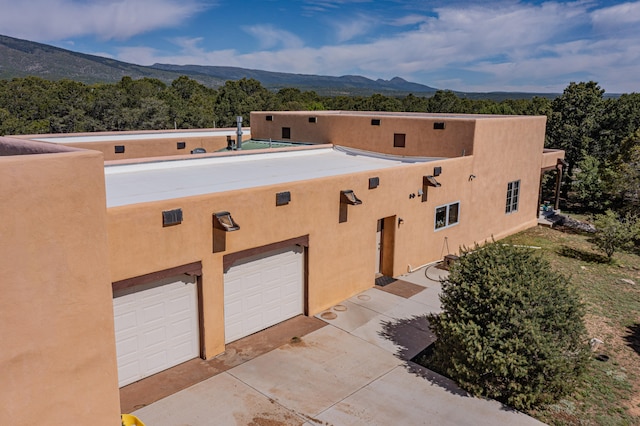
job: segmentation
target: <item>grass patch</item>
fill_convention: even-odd
[[[640,255],[627,252],[618,252],[611,263],[595,249],[589,241],[590,235],[564,232],[546,227],[536,227],[506,238],[503,243],[543,247],[539,251],[550,263],[554,269],[571,277],[572,284],[576,286],[586,306],[587,313],[585,319],[589,337],[598,339],[603,342],[595,350],[587,370],[575,392],[555,404],[531,410],[528,414],[550,425],[640,425]],[[419,354],[421,362],[429,365],[429,350]],[[635,285],[622,281],[622,279],[635,281]]]
[[[505,243],[542,246],[541,254],[551,263],[553,268],[569,276],[579,291],[587,309],[586,321],[589,337],[604,341],[594,352],[594,356],[576,392],[553,405],[532,410],[529,414],[550,425],[636,425],[640,423],[640,255],[626,252],[616,253],[611,263],[595,249],[589,241],[590,236],[577,233],[567,233],[544,227],[536,227],[507,238]],[[600,361],[595,358],[600,354],[608,356],[608,361]],[[631,279],[636,285],[628,284],[620,279]]]

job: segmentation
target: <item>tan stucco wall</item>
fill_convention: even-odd
[[[541,158],[541,170],[546,170],[546,171],[554,169],[558,163],[558,160],[564,159],[564,154],[565,154],[563,150],[553,149],[545,149]]]
[[[251,112],[252,136],[259,139],[269,139],[282,140],[282,127],[291,128],[291,140],[318,143],[329,143],[388,154],[409,156],[454,157],[473,154],[473,139],[475,120],[468,117],[432,114],[428,115],[422,114],[363,113],[326,111],[308,111],[304,112]],[[405,148],[394,147],[394,133],[405,134]],[[436,122],[445,123],[445,129],[439,130],[433,128]],[[380,119],[380,125],[371,125],[371,119]],[[316,123],[309,123],[309,117],[316,117]],[[265,120],[268,115],[273,117],[272,121]]]
[[[204,324],[206,355],[210,357],[224,351],[223,274],[223,255],[305,235],[309,236],[308,265],[308,314],[313,315],[357,293],[373,286],[375,276],[377,219],[392,217],[393,229],[385,229],[393,238],[392,269],[386,272],[395,276],[405,273],[408,269],[439,260],[448,253],[457,253],[460,246],[481,243],[493,236],[497,239],[535,225],[540,169],[545,122],[544,117],[477,120],[473,127],[474,155],[353,174],[175,200],[112,208],[108,210],[112,282],[198,261],[203,264]],[[226,251],[218,254],[212,252],[212,213],[229,210],[241,227],[239,231],[228,233]],[[460,223],[449,228],[434,230],[435,207],[460,201]],[[521,193],[518,213],[505,214],[507,182],[521,179]],[[348,206],[348,222],[339,223],[340,190],[352,189],[364,204],[357,206]],[[185,220],[180,225],[162,228],[161,211],[182,207]],[[426,203],[417,194],[422,188],[423,176],[433,174],[436,166],[442,167],[442,174],[436,178],[442,186],[428,189]],[[292,200],[288,206],[275,207],[275,194],[282,191],[290,191]],[[368,178],[380,177],[380,186],[375,189],[368,189]]]
[[[79,152],[0,156],[0,270],[0,347],[0,424],[68,425],[76,423],[111,426],[119,424],[119,404],[112,301],[107,258],[105,195],[102,155],[96,152]]]
[[[46,138],[53,141],[57,138],[69,138],[70,136],[80,138],[84,136],[107,136],[111,135],[121,137],[126,134],[131,139],[121,139],[116,141],[96,142],[65,142],[60,144],[65,146],[102,152],[104,157],[105,161],[181,155],[189,154],[194,148],[204,148],[208,154],[227,147],[227,136],[203,136],[197,134],[205,132],[218,131],[222,129],[203,129],[201,130],[183,130],[173,131],[169,130],[140,132],[106,132],[66,134],[29,135],[17,136],[22,139],[39,139]],[[174,137],[152,138],[139,139],[140,134],[147,136],[156,133],[168,134],[175,133],[183,133]],[[249,128],[243,128],[243,140],[248,140],[251,136]],[[124,146],[126,152],[115,154],[115,146]],[[185,149],[177,149],[177,142],[185,142]],[[230,137],[234,140],[238,137],[234,134]],[[231,132],[235,129],[223,129]],[[189,133],[188,137],[183,134]]]

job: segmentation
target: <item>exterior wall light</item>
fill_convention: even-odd
[[[341,192],[341,203],[352,205],[358,205],[362,204],[362,200],[358,199],[353,190],[344,190],[342,191]]]
[[[428,175],[423,177],[423,185],[426,184],[426,186],[439,187],[442,185],[436,180],[434,176],[430,175]]]
[[[213,218],[213,253],[222,252],[226,250],[226,233],[239,230],[240,226],[235,222],[229,212],[224,211],[222,212],[214,213]]]
[[[214,227],[221,230],[226,232],[230,232],[235,231],[240,229],[240,227],[233,219],[229,212],[222,212],[214,213]]]
[[[422,194],[420,194],[422,198],[421,201],[423,202],[427,202],[428,187],[440,187],[441,185],[435,178],[433,175],[427,175],[423,177]]]
[[[362,204],[362,200],[358,199],[353,190],[342,190],[340,196],[340,206],[339,219],[339,223],[347,222],[347,211],[349,205],[358,205]]]

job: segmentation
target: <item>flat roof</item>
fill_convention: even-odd
[[[476,114],[450,113],[407,112],[381,111],[359,111],[337,110],[323,110],[319,111],[253,111],[252,114],[271,115],[316,116],[352,116],[378,118],[383,117],[392,117],[413,119],[417,118],[426,119],[442,119],[467,120],[493,120],[509,118],[510,119],[538,119],[545,116],[519,115]]]
[[[253,154],[194,158],[122,165],[105,165],[105,172],[107,207],[113,207],[216,193],[353,173],[357,172],[395,167],[405,164],[440,160],[441,158],[391,156],[338,147],[297,151],[288,151]]]
[[[134,133],[127,133],[121,134],[115,133],[96,135],[82,135],[52,136],[32,138],[30,140],[60,144],[77,143],[106,142],[131,141],[155,139],[168,139],[183,138],[187,139],[195,137],[234,136],[236,136],[237,129],[219,129],[221,130],[197,131],[182,131],[160,132]],[[250,128],[243,128],[243,136],[250,136]]]

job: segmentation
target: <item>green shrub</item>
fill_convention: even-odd
[[[637,237],[638,231],[638,223],[636,219],[630,215],[621,219],[612,210],[608,210],[603,214],[596,215],[594,222],[596,229],[596,233],[593,239],[593,242],[599,250],[603,251],[611,261],[614,252],[619,250],[633,247],[633,240]]]
[[[438,369],[456,381],[463,388],[476,395],[497,399],[519,410],[554,401],[573,390],[580,375],[585,369],[589,354],[583,318],[583,306],[567,278],[551,270],[549,263],[528,249],[502,245],[494,242],[483,247],[476,246],[475,251],[465,250],[451,271],[448,280],[442,283],[441,301],[444,312],[429,317],[432,328],[437,337],[432,361]]]

